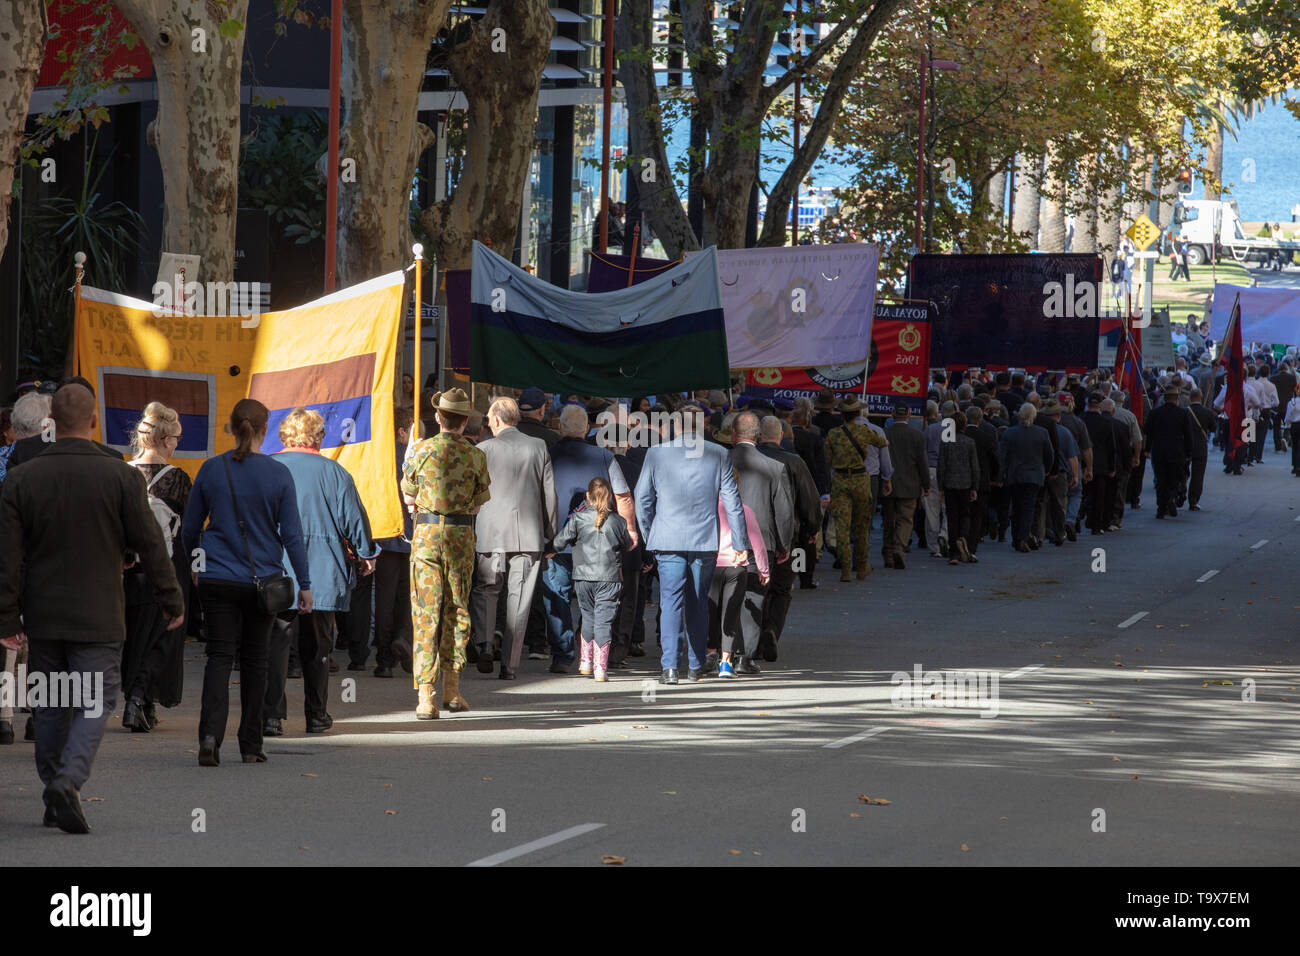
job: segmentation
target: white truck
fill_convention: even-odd
[[[1188,259],[1190,265],[1199,265],[1209,261],[1212,254],[1219,259],[1231,258],[1242,263],[1252,261],[1279,266],[1291,262],[1300,249],[1300,241],[1271,238],[1247,237],[1244,233],[1236,200],[1193,200],[1180,196],[1175,204],[1170,228],[1174,238],[1188,241]]]

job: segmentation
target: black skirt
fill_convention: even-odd
[[[129,571],[124,574],[124,586],[126,602],[126,636],[122,658],[122,687],[124,696],[129,696],[143,683],[143,697],[165,707],[174,707],[182,701],[185,628],[166,630],[167,621],[146,576],[142,572]],[[183,590],[188,596],[190,581],[189,574],[178,575]]]

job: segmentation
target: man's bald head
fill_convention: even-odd
[[[780,418],[773,416],[765,416],[761,421],[760,425],[761,433],[761,440],[765,443],[774,443],[778,444],[782,441],[783,435],[783,424]]]
[[[752,412],[746,411],[740,413],[733,422],[733,434],[736,441],[758,442],[760,435],[760,421],[758,416]]]
[[[90,390],[79,384],[70,384],[59,388],[52,399],[51,416],[55,423],[56,437],[80,437],[89,438],[94,426],[96,414],[96,401]]]

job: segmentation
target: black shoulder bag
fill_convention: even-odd
[[[257,576],[244,521],[238,503],[228,458],[223,454],[222,458],[229,485],[238,525],[250,565],[260,610],[265,614],[276,615],[289,610],[296,605],[292,579],[286,575],[278,574],[263,578]]]

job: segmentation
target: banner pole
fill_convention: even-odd
[[[413,246],[415,276],[414,289],[414,323],[415,337],[413,365],[413,396],[415,407],[412,440],[421,438],[422,392],[421,370],[422,322],[421,295],[423,250],[422,244],[417,242]]]
[[[641,227],[641,223],[637,222],[634,229],[633,245],[629,269],[628,280],[628,288],[633,285],[636,261],[639,246]]]
[[[75,273],[74,294],[74,308],[72,338],[72,354],[70,362],[65,362],[65,366],[70,366],[74,375],[81,375],[79,350],[80,334],[79,330],[81,309],[81,297],[84,272],[84,266],[87,257],[84,252],[79,251],[74,254]]]

